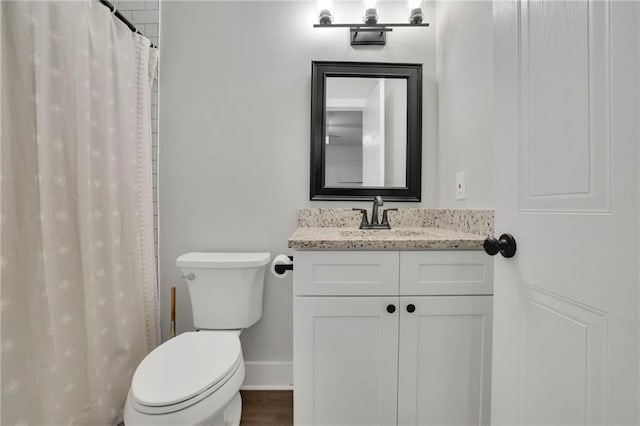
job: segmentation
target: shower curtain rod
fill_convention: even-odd
[[[111,13],[113,14],[126,25],[127,25],[129,29],[133,32],[138,34],[143,35],[125,16],[120,13],[113,4],[106,0],[98,0],[100,3],[110,9]],[[150,47],[157,48],[152,42]]]

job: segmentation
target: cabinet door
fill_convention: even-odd
[[[294,420],[295,426],[310,425],[395,425],[397,420],[398,324],[399,311],[397,297],[295,297],[294,302]],[[396,308],[392,314],[387,311],[388,304]]]
[[[492,296],[423,296],[423,297],[400,297],[400,328],[398,418],[398,425],[489,425],[492,312]],[[407,308],[411,304],[416,308],[411,314]]]

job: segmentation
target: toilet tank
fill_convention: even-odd
[[[194,326],[198,329],[242,329],[251,326],[261,318],[262,310],[264,279],[266,268],[271,258],[270,253],[237,253],[196,252],[185,254],[179,257],[176,262],[187,282],[192,306]]]

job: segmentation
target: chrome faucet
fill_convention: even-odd
[[[354,211],[360,211],[362,214],[362,220],[359,229],[391,229],[388,220],[388,211],[397,211],[397,208],[388,209],[384,209],[383,214],[382,223],[379,223],[378,214],[378,208],[384,205],[384,202],[381,196],[376,196],[373,202],[372,215],[371,223],[369,223],[367,216],[367,210],[359,208],[353,208]]]

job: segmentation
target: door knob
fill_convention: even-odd
[[[492,256],[496,255],[499,251],[502,256],[506,258],[510,258],[514,256],[516,252],[516,242],[513,236],[505,233],[501,235],[499,239],[497,239],[494,237],[487,237],[484,242],[483,247],[486,253]]]
[[[414,304],[408,304],[406,307],[406,309],[408,313],[412,313],[415,312],[416,308]]]
[[[395,305],[391,304],[388,304],[386,308],[387,312],[391,314],[395,312],[396,308]]]

